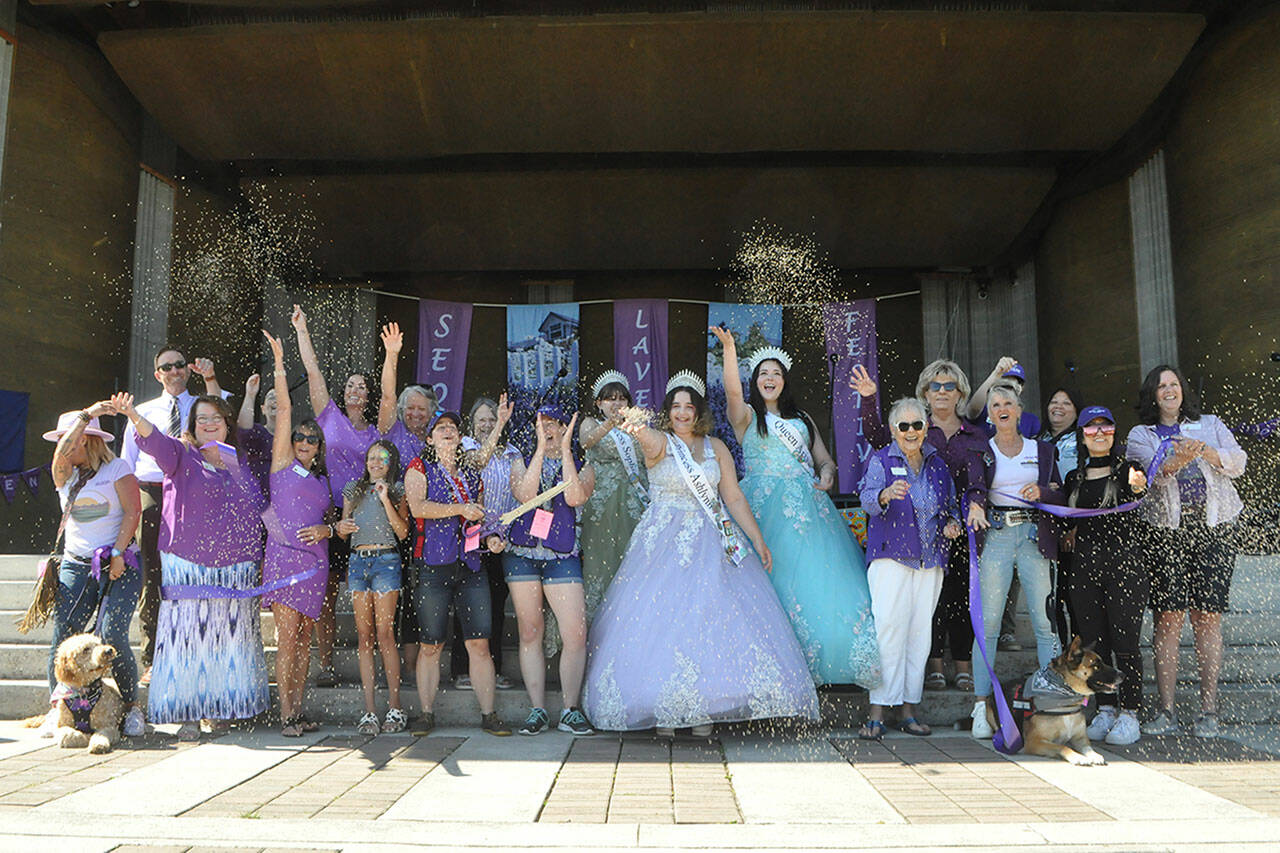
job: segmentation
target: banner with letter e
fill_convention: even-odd
[[[857,490],[871,448],[862,433],[862,405],[880,406],[879,392],[871,399],[865,399],[847,384],[854,365],[863,365],[878,383],[875,316],[876,302],[872,298],[844,303],[830,303],[823,306],[824,338],[832,385],[833,456],[837,466],[837,488],[840,493],[849,494]]]
[[[665,299],[625,299],[615,301],[613,307],[614,329],[614,366],[628,378],[635,405],[653,411],[662,406],[668,374],[668,305]]]
[[[461,410],[473,309],[473,304],[422,299],[419,306],[419,320],[417,382],[435,390],[441,408],[445,410]]]

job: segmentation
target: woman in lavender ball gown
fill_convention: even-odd
[[[731,457],[723,442],[708,436],[711,422],[702,381],[685,370],[670,381],[661,417],[667,432],[630,422],[622,427],[638,438],[645,452],[652,501],[635,530],[629,548],[590,629],[583,707],[598,729],[628,731],[657,727],[660,734],[670,735],[675,728],[692,726],[696,736],[710,735],[712,723],[791,717],[818,719],[818,701],[803,653],[767,576],[772,559],[737,482]]]

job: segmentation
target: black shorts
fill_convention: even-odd
[[[433,645],[444,643],[449,634],[449,618],[450,604],[454,608],[465,640],[490,639],[492,631],[490,595],[488,576],[484,571],[473,571],[460,562],[442,565],[432,565],[416,562],[417,582],[414,592],[414,606],[417,616],[420,643]]]
[[[1151,528],[1151,546],[1148,551],[1151,567],[1150,608],[1155,611],[1172,612],[1191,610],[1218,613],[1228,611],[1230,585],[1238,550],[1235,524],[1225,523],[1211,528],[1206,526],[1203,511],[1183,511],[1180,528]]]

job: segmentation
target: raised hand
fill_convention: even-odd
[[[382,327],[381,333],[380,337],[386,352],[393,355],[400,354],[403,344],[403,335],[397,322],[389,322]]]
[[[999,378],[1018,364],[1017,360],[1010,356],[1001,356],[992,372],[992,377]]]
[[[195,359],[191,365],[192,372],[202,377],[206,382],[211,379],[215,378],[215,370],[214,363],[211,359],[202,357]]]
[[[260,384],[261,378],[259,373],[253,373],[246,379],[244,392],[246,399],[252,399],[256,397],[260,388]]]
[[[263,333],[267,340],[272,351],[275,363],[277,369],[281,369],[283,365],[284,355],[282,340],[274,336],[264,329]]]
[[[296,332],[307,332],[307,318],[300,305],[294,304],[290,318],[290,322]]]
[[[497,420],[497,424],[495,428],[500,431],[509,421],[513,413],[514,405],[509,399],[507,393],[503,392],[499,397],[496,414]]]
[[[575,428],[578,418],[578,413],[575,412],[566,428],[561,441],[561,449],[566,454],[571,453],[571,446]]]
[[[872,397],[878,392],[878,385],[872,377],[866,367],[861,365],[855,365],[851,371],[848,386],[856,391],[863,397]]]
[[[109,400],[96,402],[85,410],[90,417],[102,417],[100,416],[115,414],[113,409]]]
[[[736,349],[736,344],[730,330],[717,325],[709,326],[708,330],[721,342],[726,351],[730,349]]]
[[[134,398],[132,394],[122,391],[113,395],[107,403],[115,414],[126,415],[131,421],[138,416],[134,408]]]

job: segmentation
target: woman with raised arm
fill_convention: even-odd
[[[268,389],[262,400],[263,422],[255,421],[257,397],[260,387],[260,374],[255,373],[249,376],[245,383],[244,396],[237,419],[238,437],[250,467],[265,493],[268,489],[276,411],[276,388]]]
[[[578,418],[549,403],[537,411],[535,425],[537,444],[530,460],[513,459],[510,474],[511,492],[520,505],[531,501],[563,481],[565,490],[514,521],[508,531],[509,546],[503,554],[503,567],[518,621],[520,669],[532,707],[518,733],[535,736],[551,726],[545,704],[544,598],[555,616],[563,639],[560,666],[562,708],[556,728],[579,737],[595,733],[579,705],[585,662],[587,632],[578,528],[578,511],[593,493],[595,478],[593,466],[581,463],[573,451],[573,430]]]
[[[274,356],[276,407],[269,481],[270,505],[263,515],[267,536],[262,572],[263,583],[290,582],[286,587],[264,593],[262,603],[273,611],[277,641],[276,671],[283,735],[292,738],[319,727],[303,718],[302,701],[309,662],[311,630],[322,609],[328,578],[328,541],[336,533],[331,522],[333,505],[324,462],[325,444],[323,432],[314,419],[307,419],[291,430],[292,408],[287,386],[282,341],[264,331]]]
[[[803,648],[815,685],[855,683],[871,689],[881,682],[881,666],[864,555],[826,492],[833,486],[836,467],[811,418],[796,405],[790,380],[791,357],[778,347],[764,347],[750,357],[749,401],[743,397],[735,342],[730,332],[717,326],[709,327],[724,346],[724,381],[728,418],[742,446],[746,473],[740,485],[773,555],[772,583]]]
[[[651,503],[632,536],[630,546],[591,628],[584,705],[599,728],[618,731],[658,728],[660,735],[671,736],[676,728],[692,727],[695,736],[710,736],[713,723],[788,717],[818,719],[818,701],[804,654],[766,576],[772,557],[736,479],[733,459],[724,443],[708,435],[713,426],[702,379],[684,370],[669,380],[658,430],[628,419],[623,427],[640,440],[649,472]]]
[[[113,436],[99,426],[99,416],[114,413],[110,403],[103,400],[82,411],[62,414],[56,429],[44,434],[45,440],[57,442],[50,471],[66,516],[64,545],[53,614],[53,636],[48,659],[48,679],[51,692],[58,693],[55,669],[57,647],[68,637],[83,630],[95,612],[102,613],[101,638],[117,649],[111,669],[127,709],[122,732],[131,737],[145,734],[144,716],[137,700],[138,669],[129,639],[130,624],[143,587],[138,547],[132,543],[142,514],[139,484],[128,462],[115,456],[105,442]]]
[[[407,385],[397,396],[396,389],[399,357],[403,343],[403,334],[396,322],[383,325],[380,336],[384,349],[384,359],[381,371],[381,394],[379,402],[377,426],[382,437],[394,443],[405,467],[422,454],[428,435],[428,426],[440,404],[434,390],[415,384]]]
[[[329,485],[334,506],[342,507],[342,486],[362,475],[366,451],[380,436],[376,424],[376,399],[373,379],[368,374],[352,373],[345,382],[342,409],[332,400],[308,330],[306,316],[301,307],[295,304],[291,317],[308,383],[310,401],[315,418],[326,437],[325,465],[329,473]],[[336,674],[332,662],[335,628],[334,610],[339,584],[345,579],[349,552],[344,542],[335,541],[329,555],[330,570],[324,605],[315,626],[320,666],[316,686],[328,687],[336,685]]]
[[[270,706],[257,600],[252,597],[226,597],[230,591],[255,588],[262,554],[262,513],[267,503],[255,479],[238,458],[231,407],[220,397],[200,396],[193,404],[181,439],[170,437],[137,414],[131,394],[120,392],[110,399],[113,412],[127,416],[136,433],[138,447],[152,457],[164,474],[164,499],[159,538],[162,572],[162,592],[151,683],[148,692],[148,715],[153,723],[180,723],[179,740],[198,740],[200,720],[210,720],[214,731],[225,730],[230,720],[253,718]]]

